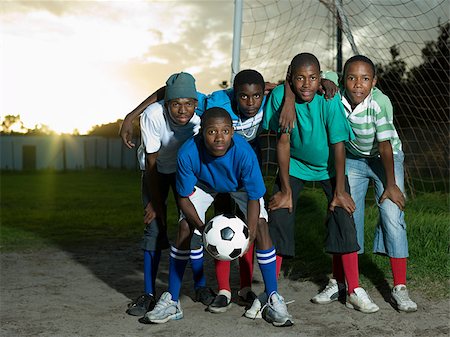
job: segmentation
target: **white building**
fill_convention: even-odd
[[[93,136],[73,136],[69,135],[57,136],[16,136],[2,135],[0,138],[0,169],[5,170],[38,170],[43,169],[66,170],[79,170],[87,168],[106,168],[129,169],[138,169],[136,153],[136,149],[129,149],[124,146],[120,138],[109,138]]]

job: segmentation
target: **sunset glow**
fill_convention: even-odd
[[[177,7],[174,2],[118,1],[85,1],[19,2],[2,2],[0,18],[1,30],[1,69],[0,90],[1,94],[0,115],[19,115],[26,128],[33,128],[38,124],[43,124],[58,132],[70,133],[76,129],[82,134],[87,132],[92,126],[116,121],[130,111],[155,90],[159,88],[173,72],[190,71],[197,79],[198,90],[209,91],[219,89],[211,84],[228,78],[230,58],[223,48],[215,46],[210,68],[208,62],[201,54],[202,38],[208,39],[208,35],[202,36],[188,34],[188,30],[199,28],[194,24],[196,15],[200,15],[199,10],[190,2],[179,2]],[[231,32],[231,5],[230,9],[229,22],[217,13],[215,18],[210,16],[209,21],[219,20],[223,29]],[[197,7],[203,4],[196,2]]]

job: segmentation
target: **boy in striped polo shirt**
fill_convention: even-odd
[[[373,253],[389,256],[393,277],[394,286],[391,295],[398,309],[407,312],[417,311],[417,304],[410,299],[406,285],[406,277],[408,250],[408,245],[405,220],[403,211],[405,204],[404,174],[402,145],[393,122],[393,109],[390,99],[375,87],[376,81],[376,73],[374,63],[368,58],[361,55],[352,56],[345,64],[343,80],[344,90],[342,97],[346,116],[355,134],[356,138],[346,144],[347,154],[346,166],[351,190],[351,194],[356,204],[356,209],[353,215],[357,230],[358,243],[361,248],[359,254],[364,253],[364,221],[365,199],[369,182],[373,180],[376,200],[379,211],[379,220],[376,227]],[[335,296],[343,279],[339,279],[340,267],[333,264],[334,277],[322,293],[318,294],[313,300],[317,303],[329,303],[331,298]]]

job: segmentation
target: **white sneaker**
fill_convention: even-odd
[[[294,323],[292,316],[288,313],[286,304],[283,297],[275,291],[270,294],[267,304],[267,307],[265,313],[265,319],[269,322],[278,327],[292,326]]]
[[[250,308],[245,311],[244,316],[248,318],[253,319],[262,318],[262,312],[267,303],[268,298],[265,292],[263,292],[257,296],[254,300]]]
[[[327,304],[337,300],[341,298],[345,298],[345,294],[346,288],[344,283],[339,283],[334,279],[330,279],[328,285],[325,287],[326,288],[316,295],[311,299],[312,302],[318,304]]]
[[[146,313],[145,320],[154,323],[164,323],[170,320],[177,320],[183,318],[183,312],[180,305],[179,301],[172,301],[172,295],[168,292],[164,292],[161,296],[159,300],[156,305],[152,311]]]
[[[391,294],[392,298],[395,302],[399,311],[412,312],[417,311],[417,304],[410,299],[406,286],[402,284],[401,284],[394,287]]]
[[[354,289],[354,293],[350,294],[347,298],[346,305],[347,308],[355,309],[364,313],[371,313],[378,312],[379,308],[373,301],[366,292],[363,288],[359,287]]]

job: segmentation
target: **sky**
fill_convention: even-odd
[[[219,82],[230,79],[233,17],[233,1],[62,1],[1,1],[0,9],[0,120],[6,115],[19,115],[26,128],[32,128],[43,123],[58,132],[72,133],[75,129],[82,134],[87,132],[92,126],[112,122],[122,118],[156,89],[164,85],[165,81],[171,74],[182,71],[190,72],[196,78],[197,89],[206,93],[220,89]]]
[[[22,1],[0,0],[0,122],[7,115],[19,115],[27,129],[42,124],[58,132],[70,133],[76,130],[83,135],[95,125],[105,124],[121,119],[152,93],[163,85],[170,75],[181,71],[190,72],[196,78],[197,89],[207,94],[220,88],[219,84],[224,80],[230,80],[232,47],[234,0],[140,0],[104,1],[84,0]],[[261,71],[267,80],[276,81],[283,78],[290,59],[301,50],[317,54],[324,69],[333,69],[336,54],[334,20],[324,4],[335,0],[292,0],[288,1],[244,0],[244,8],[252,8],[243,19],[241,69],[252,68]],[[401,57],[410,66],[419,64],[422,60],[421,51],[426,41],[435,40],[438,33],[437,24],[449,21],[449,0],[345,0],[345,7],[359,52],[370,57],[377,63],[385,64],[391,60],[390,47],[395,44],[400,49]],[[344,56],[349,57],[353,52],[344,38]]]

